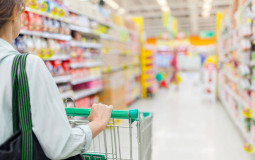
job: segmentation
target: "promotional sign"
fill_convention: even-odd
[[[177,27],[177,19],[169,14],[168,12],[164,12],[162,13],[163,15],[162,14],[163,25],[164,27],[175,36],[177,33],[178,32]]]

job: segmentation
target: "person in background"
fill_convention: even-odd
[[[178,57],[177,52],[177,50],[175,49],[174,48],[172,60],[170,61],[170,65],[172,69],[172,75],[170,80],[171,84],[175,84],[176,86],[176,90],[178,90],[178,83],[179,85],[178,78],[178,68],[177,59],[178,61],[177,55]]]
[[[57,86],[52,76],[45,65],[42,59],[34,55],[29,55],[27,59],[26,69],[28,81],[30,96],[32,123],[32,129],[44,152],[49,159],[65,159],[79,154],[88,149],[93,138],[97,136],[108,124],[113,107],[100,104],[94,104],[89,117],[90,123],[87,125],[81,125],[74,128],[71,128],[65,112],[63,101],[60,94]],[[19,34],[21,26],[21,15],[25,8],[25,1],[21,0],[0,0],[0,79],[0,146],[4,143],[13,135],[12,108],[12,80],[11,75],[12,65],[14,57],[20,53],[12,47],[12,42]]]
[[[200,79],[203,84],[203,75],[204,63],[206,59],[206,54],[204,53],[200,53],[201,66],[200,73]]]

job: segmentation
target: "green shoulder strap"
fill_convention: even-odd
[[[20,62],[21,55],[17,55],[17,57],[16,55],[13,61],[12,72],[12,113],[13,117],[12,115],[13,121],[13,133],[16,133],[19,129],[19,121],[18,104],[18,87],[19,87],[18,83],[18,79],[17,75],[18,71],[18,66]]]
[[[26,60],[28,55],[27,54],[25,55],[17,55],[14,59],[12,73],[12,79],[14,92],[13,103],[14,110],[13,117],[15,117],[13,122],[14,126],[14,132],[20,126],[22,133],[22,160],[33,160],[33,137],[31,116],[30,105],[30,101],[28,84],[26,70]]]

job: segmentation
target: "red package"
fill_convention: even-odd
[[[62,61],[57,60],[55,61],[54,62],[54,73],[55,75],[53,76],[59,76],[64,74],[65,73],[62,65]]]
[[[28,30],[34,31],[36,28],[36,14],[35,14],[31,12],[29,12],[28,15],[28,20],[29,18],[28,25]]]
[[[21,29],[27,30],[28,29],[29,21],[29,15],[27,14],[29,14],[26,10],[22,15],[22,24]]]
[[[48,69],[53,76],[54,70],[52,69],[54,69],[53,65],[50,61],[46,61],[48,62],[45,62],[45,64]]]
[[[70,66],[69,68],[70,63],[68,61],[64,61],[62,64],[65,74],[71,73],[70,72]]]
[[[35,30],[41,32],[43,31],[43,19],[41,15],[35,15],[36,20],[35,21],[35,26],[36,26]]]

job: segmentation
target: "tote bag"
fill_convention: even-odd
[[[46,156],[38,140],[32,130],[32,121],[31,117],[30,104],[29,89],[26,71],[26,61],[28,54],[23,55],[19,55],[15,56],[13,63],[12,70],[12,88],[13,92],[12,96],[13,128],[14,133],[4,144],[0,146],[0,160],[50,160]],[[82,156],[78,155],[67,160],[82,160]]]

